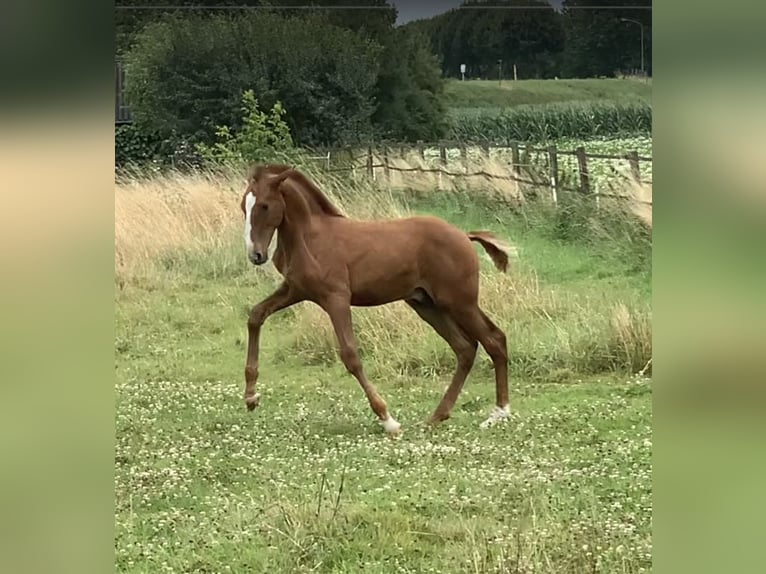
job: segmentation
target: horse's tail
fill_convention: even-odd
[[[515,257],[516,255],[516,249],[495,236],[495,235],[487,231],[472,231],[467,233],[468,238],[481,244],[484,248],[496,267],[503,272],[507,270],[509,259],[509,255]]]

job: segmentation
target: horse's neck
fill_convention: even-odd
[[[309,211],[312,216],[328,216],[328,211],[323,203],[328,202],[325,198],[317,196],[309,190],[301,190],[300,194],[304,200]]]
[[[287,193],[284,195],[285,205],[285,213],[283,221],[278,230],[278,242],[283,251],[288,254],[299,244],[303,242],[303,236],[310,224],[316,208],[312,206],[303,193],[297,191],[293,193]]]

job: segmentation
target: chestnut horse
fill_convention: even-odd
[[[272,260],[284,280],[275,292],[253,307],[249,315],[244,399],[248,410],[253,410],[260,400],[255,388],[258,372],[260,330],[265,320],[274,313],[302,301],[313,301],[329,315],[340,349],[340,357],[346,368],[359,382],[373,411],[388,433],[397,434],[401,426],[390,414],[384,400],[366,377],[357,351],[352,326],[351,306],[375,306],[403,300],[449,344],[457,357],[457,367],[450,385],[428,422],[437,423],[448,418],[474,362],[479,342],[493,360],[496,388],[496,405],[482,427],[509,417],[506,336],[478,306],[479,278],[478,257],[470,241],[482,244],[498,269],[505,271],[508,264],[507,247],[487,231],[464,232],[436,217],[414,217],[390,220],[360,221],[346,218],[305,175],[285,165],[256,165],[251,172],[241,206],[245,216],[244,236],[248,258],[255,265],[266,264],[273,235],[277,233],[277,246]]]

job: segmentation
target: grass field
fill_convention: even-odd
[[[116,188],[116,263],[115,274],[117,409],[116,431],[116,567],[119,572],[476,572],[642,572],[651,570],[651,381],[637,375],[651,355],[650,250],[629,226],[582,218],[577,211],[519,213],[476,196],[430,192],[406,197],[329,180],[322,186],[350,215],[373,216],[433,212],[465,227],[492,228],[518,247],[519,258],[505,276],[482,259],[482,304],[508,334],[513,415],[506,425],[479,429],[494,400],[490,363],[482,351],[450,420],[433,430],[422,425],[443,392],[455,362],[445,345],[403,305],[353,311],[365,369],[404,428],[400,440],[388,439],[371,414],[361,391],[337,359],[327,319],[306,304],[272,317],[262,329],[260,407],[250,415],[241,402],[247,311],[276,284],[275,272],[247,265],[241,244],[240,177],[180,176],[120,183]]]
[[[651,102],[651,82],[647,83],[637,79],[573,79],[571,80],[521,80],[517,81],[505,80],[501,83],[493,80],[448,80],[445,87],[446,102],[449,108],[501,107],[511,107],[521,105],[585,102],[606,102],[627,103],[637,100]]]

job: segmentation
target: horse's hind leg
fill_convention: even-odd
[[[495,325],[476,304],[470,307],[450,310],[450,314],[465,332],[468,336],[477,338],[492,360],[495,373],[496,391],[496,407],[482,426],[489,426],[498,420],[508,418],[509,410],[507,363],[507,348],[506,337],[502,330]]]
[[[400,425],[388,412],[386,403],[367,379],[363,371],[362,364],[357,351],[352,325],[350,304],[348,300],[335,298],[329,301],[323,302],[322,306],[330,317],[339,344],[341,360],[348,371],[357,379],[363,390],[373,411],[380,421],[387,433],[396,434],[400,431]]]
[[[443,397],[430,418],[431,423],[438,423],[449,418],[452,409],[461,391],[467,377],[474,363],[478,344],[476,340],[469,339],[459,326],[452,320],[446,312],[434,305],[432,301],[424,301],[420,299],[408,299],[407,304],[414,309],[421,318],[432,326],[437,333],[450,345],[457,358],[457,366],[451,382]]]

